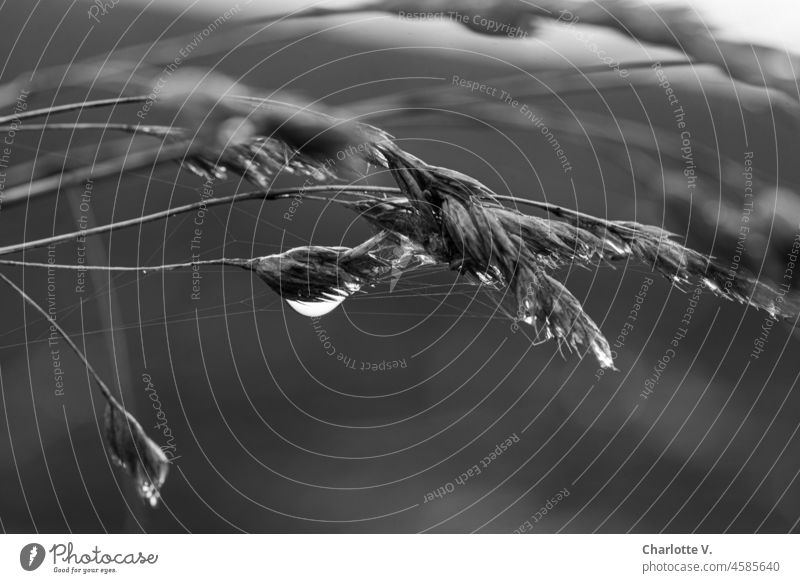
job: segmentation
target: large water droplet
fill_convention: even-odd
[[[389,242],[387,246],[371,254],[380,257],[382,256],[390,262],[390,292],[393,292],[402,274],[407,270],[415,269],[422,266],[435,264],[437,262],[432,257],[423,252],[422,248],[407,237],[398,234],[397,236],[401,244],[397,245],[393,242]]]
[[[481,283],[487,285],[491,285],[495,283],[495,280],[487,274],[483,272],[476,272],[476,274]]]

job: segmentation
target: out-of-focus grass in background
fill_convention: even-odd
[[[620,371],[596,378],[596,363],[560,353],[554,343],[533,346],[461,288],[447,295],[450,273],[400,281],[395,291],[353,298],[320,322],[338,350],[359,363],[404,360],[407,366],[388,373],[353,370],[326,354],[310,321],[294,313],[244,272],[203,270],[200,300],[192,301],[190,272],[140,278],[127,274],[98,277],[84,296],[74,294],[74,273],[58,274],[56,302],[61,323],[85,342],[88,356],[121,391],[146,428],[157,422],[141,375],[152,378],[180,455],[164,488],[162,509],[147,512],[125,491],[124,479],[107,464],[85,373],[75,358],[65,356],[66,396],[54,398],[46,324],[29,312],[25,318],[14,295],[4,291],[0,342],[3,388],[0,519],[8,531],[183,531],[513,531],[565,487],[570,492],[533,531],[787,531],[800,515],[796,432],[800,399],[792,389],[798,372],[790,330],[774,326],[766,353],[743,369],[766,315],[704,295],[687,334],[649,399],[638,396],[684,315],[690,298],[657,278],[616,361]],[[421,118],[400,114],[379,122],[408,150],[428,161],[466,172],[503,194],[546,200],[599,215],[667,226],[698,250],[729,260],[736,244],[717,217],[727,204],[738,211],[745,152],[754,152],[754,166],[768,177],[780,170],[786,208],[795,208],[797,124],[778,101],[771,116],[765,96],[707,67],[669,69],[695,140],[707,142],[712,168],[717,153],[742,165],[701,179],[697,201],[679,197],[681,173],[661,172],[663,156],[681,146],[671,110],[651,71],[637,72],[613,89],[613,73],[591,76],[604,90],[531,99],[559,100],[564,114],[587,125],[598,116],[620,123],[610,140],[650,140],[653,158],[597,140],[569,140],[557,132],[575,170],[567,176],[537,128],[465,124],[457,113]],[[280,88],[335,106],[410,89],[437,90],[457,76],[479,81],[530,71],[526,91],[547,92],[542,68],[596,65],[596,57],[569,32],[545,24],[527,40],[479,36],[448,23],[423,24],[367,14],[274,25],[236,48],[196,58],[191,65],[213,68],[267,92]],[[3,81],[34,67],[53,64],[204,27],[226,8],[217,2],[178,15],[165,7],[117,5],[92,28],[84,6],[50,1],[2,6]],[[203,219],[203,257],[260,255],[307,242],[331,244],[359,242],[369,230],[345,211],[304,202],[287,222],[288,202],[211,210]],[[172,167],[94,185],[90,208],[97,222],[197,200],[202,181]],[[568,283],[613,343],[623,326],[648,271],[645,266],[569,272]],[[111,264],[162,263],[190,259],[194,216],[104,238]],[[58,199],[0,213],[3,244],[77,228],[64,191]],[[114,136],[17,135],[13,162],[63,150],[110,143]],[[676,52],[639,45],[598,29],[593,38],[619,60],[668,59]],[[425,503],[425,496],[471,468],[513,433],[520,441],[446,497]],[[797,222],[764,231],[780,253]],[[46,275],[28,270],[23,283],[32,292],[45,289]],[[87,98],[84,88],[59,92],[57,102]],[[56,253],[61,262],[75,262],[74,246],[64,244]],[[637,133],[638,126],[663,128],[663,139]],[[242,15],[223,29],[244,25],[254,7],[243,7]],[[81,120],[106,120],[104,112],[85,113]],[[746,259],[757,271],[765,253]]]

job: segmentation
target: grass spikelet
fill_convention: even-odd
[[[113,396],[109,388],[71,337],[48,312],[5,275],[0,272],[0,280],[18,293],[21,298],[47,320],[52,328],[63,338],[86,367],[87,371],[94,379],[107,404],[104,421],[106,443],[114,462],[125,469],[135,480],[138,494],[153,507],[157,506],[160,499],[160,489],[167,477],[169,461],[161,449],[147,436],[139,423]]]
[[[666,277],[678,284],[693,284],[699,282],[716,295],[733,301],[763,309],[776,318],[793,321],[798,317],[797,299],[786,298],[784,294],[761,282],[743,269],[733,271],[720,265],[712,258],[685,247],[673,240],[674,235],[660,228],[636,223],[622,223],[623,226],[632,228],[633,234],[627,238],[633,256],[652,267]]]
[[[200,91],[193,76],[183,79],[167,102],[174,112],[185,111],[190,128],[211,120],[198,134],[204,138],[200,146],[191,146],[189,159],[194,171],[217,176],[231,170],[258,184],[268,198],[272,176],[284,169],[323,180],[335,177],[338,172],[319,157],[349,141],[362,146],[357,149],[367,163],[389,170],[402,196],[378,198],[369,194],[369,186],[359,193],[344,187],[356,200],[342,202],[384,232],[355,248],[311,246],[250,260],[224,260],[251,270],[302,313],[320,302],[333,308],[353,293],[405,269],[432,263],[444,264],[469,278],[509,290],[520,300],[520,288],[541,285],[531,305],[518,305],[518,310],[530,315],[520,319],[536,324],[541,338],[556,338],[573,350],[593,353],[602,366],[612,367],[606,341],[574,297],[546,272],[574,263],[586,264],[630,258],[645,263],[679,286],[699,282],[718,295],[768,310],[772,314],[789,320],[798,314],[798,306],[744,272],[729,274],[709,257],[678,244],[666,230],[633,222],[605,220],[545,203],[524,201],[550,213],[548,218],[533,217],[501,205],[502,198],[474,178],[451,169],[432,165],[401,149],[388,133],[367,124],[348,124],[328,114],[314,112],[296,104],[230,94],[231,82],[213,83]],[[561,299],[544,297],[555,292]],[[318,138],[330,131],[332,138]]]

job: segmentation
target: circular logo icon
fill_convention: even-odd
[[[23,569],[27,571],[32,571],[40,567],[44,560],[46,552],[43,546],[37,543],[30,543],[23,547],[20,553],[20,563]]]

